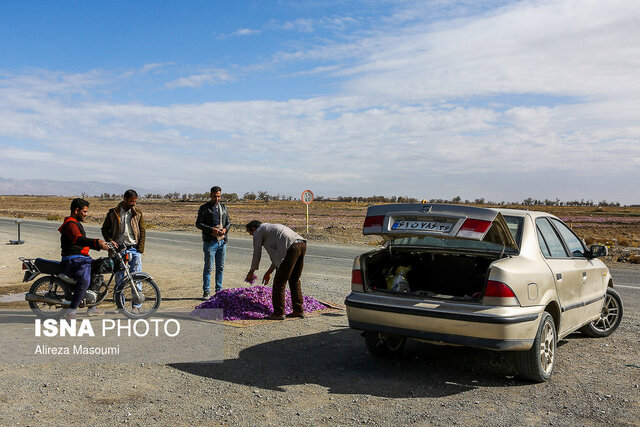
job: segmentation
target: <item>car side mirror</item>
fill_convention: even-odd
[[[607,246],[601,245],[592,245],[589,250],[590,254],[590,258],[597,258],[601,257],[609,255],[608,254],[608,250]]]

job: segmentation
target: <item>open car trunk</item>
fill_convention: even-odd
[[[472,254],[439,252],[413,248],[386,248],[362,256],[360,260],[364,277],[364,284],[369,290],[388,292],[395,294],[403,294],[409,296],[419,296],[464,301],[479,301],[483,295],[490,263],[500,258],[500,254]]]
[[[457,205],[419,204],[392,204],[369,206],[362,233],[380,235],[387,243],[384,249],[362,255],[360,261],[365,289],[409,295],[465,301],[478,301],[482,298],[488,275],[489,264],[499,259],[518,252],[518,246],[504,218],[498,210]]]

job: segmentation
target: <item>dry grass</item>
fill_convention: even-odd
[[[232,234],[244,234],[244,224],[253,219],[258,219],[264,222],[282,223],[313,240],[343,243],[362,243],[369,244],[378,242],[378,238],[361,236],[362,225],[368,204],[355,202],[315,202],[310,205],[310,219],[309,234],[306,233],[306,206],[300,201],[242,201],[227,204],[233,225]],[[640,207],[570,207],[530,206],[526,209],[547,211],[565,220],[581,238],[585,239],[588,244],[599,243],[611,246],[640,246]],[[149,229],[189,231],[195,231],[195,220],[200,201],[141,200],[139,206],[144,213]],[[67,215],[71,198],[44,196],[0,196],[0,216],[60,221]],[[108,209],[117,205],[118,201],[89,198],[91,205],[87,222],[96,225],[100,225]],[[504,206],[521,210],[524,206]]]

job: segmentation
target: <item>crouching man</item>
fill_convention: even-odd
[[[82,224],[87,215],[88,211],[89,202],[80,198],[76,198],[72,200],[70,207],[70,216],[66,217],[59,230],[61,234],[61,246],[62,264],[66,275],[76,280],[77,284],[74,290],[70,306],[65,318],[72,319],[76,317],[76,311],[84,297],[91,281],[91,270],[92,258],[88,255],[90,249],[99,250],[108,250],[107,243],[99,239],[90,239],[86,237],[86,233]],[[90,313],[99,314],[98,310],[94,308],[87,311]]]
[[[265,285],[269,283],[272,271],[276,270],[273,286],[272,299],[274,309],[273,314],[265,318],[272,320],[283,320],[285,316],[285,289],[288,281],[291,295],[293,311],[285,317],[304,317],[303,306],[303,297],[300,280],[302,272],[306,250],[306,240],[289,228],[280,224],[262,223],[256,219],[246,224],[246,230],[253,238],[253,257],[251,267],[245,280],[249,282],[253,280],[254,272],[258,270],[263,246],[271,258],[271,265],[264,275],[262,281]]]

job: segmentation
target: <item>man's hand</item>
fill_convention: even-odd
[[[263,277],[262,283],[266,286],[269,282],[271,275],[271,273],[275,270],[275,266],[272,264],[269,268],[265,273]]]
[[[271,276],[270,272],[265,272],[265,273],[262,280],[262,284],[264,285],[268,285]]]
[[[254,274],[254,270],[250,270],[247,274],[245,280],[245,282],[252,283],[256,278],[256,276]]]
[[[108,242],[116,248],[116,249],[118,248],[118,244],[115,241],[111,240]]]
[[[219,228],[216,227],[212,228],[212,234],[215,236],[224,236],[226,230],[223,228]]]

